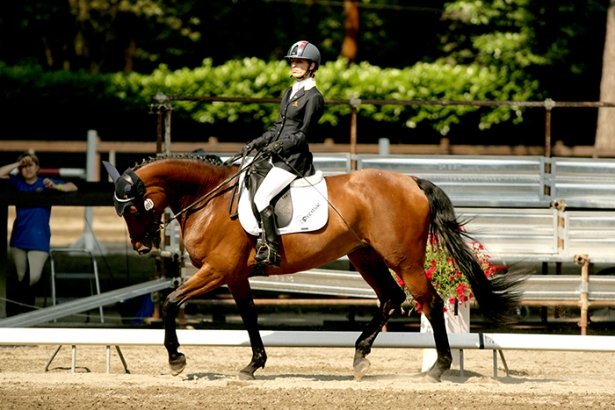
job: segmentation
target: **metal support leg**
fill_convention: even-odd
[[[61,349],[62,345],[58,345],[48,361],[47,362],[44,368],[44,371],[47,372],[49,367],[49,366],[59,351]]]
[[[72,359],[71,372],[74,373],[75,373],[76,365],[76,345],[72,345]]]
[[[459,355],[460,373],[460,377],[464,377],[464,353],[463,349],[459,349]]]
[[[499,354],[503,364],[506,374],[507,378],[509,375],[509,369],[507,365],[507,363],[504,356],[503,350],[498,350]]]
[[[123,365],[125,372],[125,373],[130,374],[130,371],[128,370],[126,362],[121,351],[119,346],[116,345],[116,349],[118,353],[120,359]]]
[[[130,374],[126,361],[121,351],[120,347],[116,345],[116,349],[119,357],[122,363],[125,373]],[[50,365],[62,347],[62,345],[58,345],[48,361],[47,362],[44,368],[44,371],[47,372]],[[71,370],[74,374],[76,370],[76,346],[72,344],[72,359]],[[110,350],[110,346],[106,346],[106,372],[110,374],[110,363],[111,359]]]
[[[494,378],[497,378],[497,372],[498,368],[497,363],[497,352],[494,348],[493,353],[493,372]]]

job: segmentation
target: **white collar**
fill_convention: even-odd
[[[295,82],[292,87],[291,96],[292,97],[296,92],[302,88],[307,91],[308,90],[315,87],[316,85],[315,81],[313,77],[310,77],[304,80]]]

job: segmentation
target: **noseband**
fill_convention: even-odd
[[[131,240],[146,239],[150,239],[155,243],[160,241],[160,237],[159,233],[164,229],[165,225],[162,221],[163,212],[157,212],[154,207],[149,210],[145,210],[152,216],[152,220],[145,228],[143,233],[137,236],[129,236]]]

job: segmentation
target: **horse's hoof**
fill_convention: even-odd
[[[186,365],[186,360],[185,355],[184,355],[180,353],[176,359],[174,360],[169,360],[170,371],[173,376],[177,376],[178,375],[185,369]]]
[[[369,369],[371,364],[369,360],[365,358],[361,358],[363,359],[356,360],[354,364],[353,371],[354,369],[354,378],[355,380],[359,380],[367,373]]]
[[[432,368],[432,370],[427,372],[425,375],[424,380],[430,383],[440,383],[441,381],[441,379],[440,374],[433,374],[439,372],[434,372]]]
[[[255,380],[255,378],[253,374],[240,371],[237,376],[238,380],[245,381],[250,381]]]
[[[428,374],[426,376],[425,374],[424,380],[429,383],[441,383],[441,379],[440,378],[436,378]]]

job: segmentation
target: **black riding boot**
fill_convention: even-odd
[[[278,267],[280,266],[280,257],[278,253],[278,245],[275,220],[275,216],[272,207],[268,206],[260,213],[262,233],[256,243],[257,254],[255,256],[255,260],[256,264],[269,265],[269,266]]]

